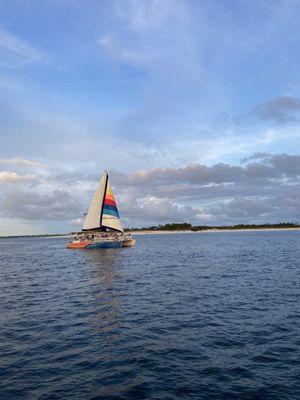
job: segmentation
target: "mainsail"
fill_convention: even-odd
[[[83,230],[88,230],[100,228],[101,226],[100,222],[101,218],[102,203],[103,203],[105,189],[106,183],[106,175],[104,174],[101,179],[100,183],[94,194],[87,213],[84,223]]]
[[[83,230],[89,230],[96,229],[107,228],[123,232],[123,227],[121,223],[114,196],[112,192],[111,186],[109,180],[108,174],[104,173],[102,177],[99,185],[93,197],[86,217],[84,223]]]

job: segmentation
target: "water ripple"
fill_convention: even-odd
[[[124,249],[93,251],[70,251],[65,248],[65,239],[4,239],[0,241],[0,399],[138,399],[224,399],[275,400],[300,398],[300,315],[299,311],[300,283],[300,232],[235,232],[229,233],[139,236],[135,249]]]

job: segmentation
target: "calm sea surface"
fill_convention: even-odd
[[[89,250],[66,250],[67,238],[0,239],[0,400],[19,399],[256,399],[300,399],[300,231],[273,232],[239,232],[137,236],[137,246],[131,249]]]

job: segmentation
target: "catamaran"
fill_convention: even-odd
[[[125,233],[122,225],[116,203],[115,197],[114,197],[107,171],[102,176],[100,183],[94,194],[84,221],[83,228],[81,232],[75,234],[73,240],[67,244],[67,248],[72,249],[112,248],[116,248],[134,246],[136,241],[129,234]]]

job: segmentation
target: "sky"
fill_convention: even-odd
[[[103,171],[108,170],[123,224],[128,227],[138,227],[175,222],[189,222],[195,225],[216,225],[246,223],[300,222],[300,24],[300,2],[295,0],[227,0],[0,0],[0,235],[51,233],[62,233],[81,229],[83,216]]]

